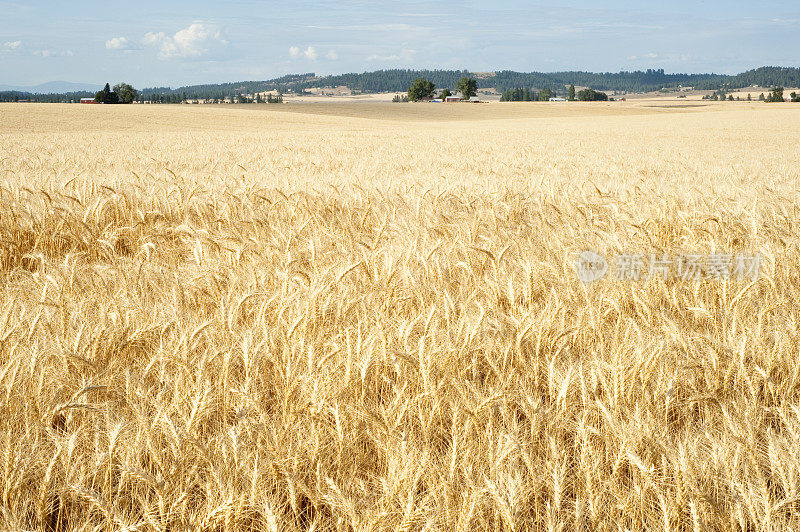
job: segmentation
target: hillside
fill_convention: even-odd
[[[479,88],[493,88],[499,91],[521,87],[562,91],[569,83],[601,90],[628,92],[647,92],[667,87],[688,86],[709,90],[724,88],[740,88],[752,85],[767,86],[796,86],[800,81],[800,68],[762,67],[733,76],[716,74],[666,74],[663,69],[649,69],[645,71],[624,71],[616,73],[597,73],[578,71],[556,72],[551,73],[503,71],[491,73],[476,73],[465,70],[420,70],[396,69],[318,77],[312,73],[279,78],[265,81],[249,81],[225,84],[188,86],[166,91],[162,89],[144,89],[144,93],[182,93],[203,98],[222,98],[236,94],[278,90],[284,92],[299,92],[313,88],[346,86],[355,91],[368,93],[405,91],[414,79],[421,77],[431,80],[437,87],[453,87],[462,76],[470,75],[476,78]]]
[[[288,75],[266,81],[247,81],[186,86],[176,88],[166,87],[145,88],[141,92],[144,97],[165,96],[164,101],[179,101],[183,99],[225,99],[238,95],[269,91],[300,94],[315,88],[345,86],[357,93],[404,92],[416,77],[423,77],[432,81],[439,88],[453,88],[461,76],[474,76],[480,89],[491,88],[501,92],[513,88],[551,89],[562,95],[569,84],[607,91],[638,93],[682,86],[703,90],[729,90],[757,85],[762,87],[781,86],[794,87],[800,85],[800,68],[766,66],[735,75],[707,74],[669,74],[660,69],[598,73],[579,71],[551,72],[553,73],[504,71],[492,72],[472,72],[465,70],[422,70],[396,69],[322,76],[311,73]],[[34,99],[38,101],[69,101],[91,93],[59,93],[35,95],[29,92],[17,91],[0,92],[0,101],[16,101],[22,99]]]

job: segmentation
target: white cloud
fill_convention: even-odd
[[[22,45],[22,41],[18,40],[14,41],[4,42],[0,48],[1,49],[5,51],[12,51],[17,49]]]
[[[124,37],[115,37],[105,42],[105,47],[109,50],[123,50],[130,49],[131,45],[130,41]]]
[[[183,57],[199,57],[207,54],[214,49],[229,44],[222,37],[221,32],[212,26],[201,22],[195,22],[188,27],[177,32],[171,36],[161,32],[148,32],[141,41],[146,45],[158,48],[158,58],[167,59]]]
[[[33,52],[33,54],[44,58],[55,57],[71,57],[75,54],[70,50],[65,50],[61,51],[55,50],[45,49],[43,50],[38,50]]]
[[[779,25],[783,25],[796,26],[800,19],[795,18],[773,18],[769,21],[773,24]]]
[[[634,61],[644,61],[649,65],[665,65],[686,64],[692,62],[694,59],[692,54],[676,54],[672,53],[663,55],[652,52],[638,56],[629,56],[628,59]]]
[[[369,55],[365,60],[369,62],[378,61],[388,62],[411,61],[416,51],[409,49],[403,49],[399,54],[395,54],[383,55],[375,53]]]
[[[628,57],[628,60],[650,60],[654,59],[659,58],[659,55],[655,53],[651,52],[650,53],[646,53],[640,56],[634,55]]]
[[[318,56],[316,51],[313,46],[308,46],[305,50],[301,50],[298,46],[291,46],[289,49],[289,53],[291,58],[296,59],[303,57],[309,60],[316,60]]]
[[[339,56],[338,55],[334,50],[329,50],[325,55],[325,57],[329,60],[333,61],[338,60]]]

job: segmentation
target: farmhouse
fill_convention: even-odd
[[[80,101],[81,104],[95,104],[99,103],[93,98],[81,98]]]

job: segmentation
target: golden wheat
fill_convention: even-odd
[[[786,530],[800,528],[800,255],[797,201],[800,109],[749,104],[668,109],[629,104],[468,106],[382,105],[249,107],[8,105],[0,105],[0,464],[2,471],[1,528],[23,530]],[[753,251],[766,258],[759,280],[663,280],[579,282],[569,256],[582,249],[613,253]]]

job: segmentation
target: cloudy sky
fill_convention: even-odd
[[[538,5],[514,0],[485,0],[480,2],[307,0],[272,2],[249,0],[226,1],[140,0],[133,2],[30,0],[25,2],[0,0],[0,85],[32,85],[55,80],[89,83],[128,81],[138,87],[175,86],[198,83],[266,79],[289,73],[314,72],[324,74],[395,68],[464,68],[474,71],[500,70],[539,71],[571,70],[610,71],[663,68],[668,72],[707,72],[734,73],[762,65],[800,66],[800,2],[776,0],[769,3],[732,1],[675,0],[667,4],[629,0]]]

